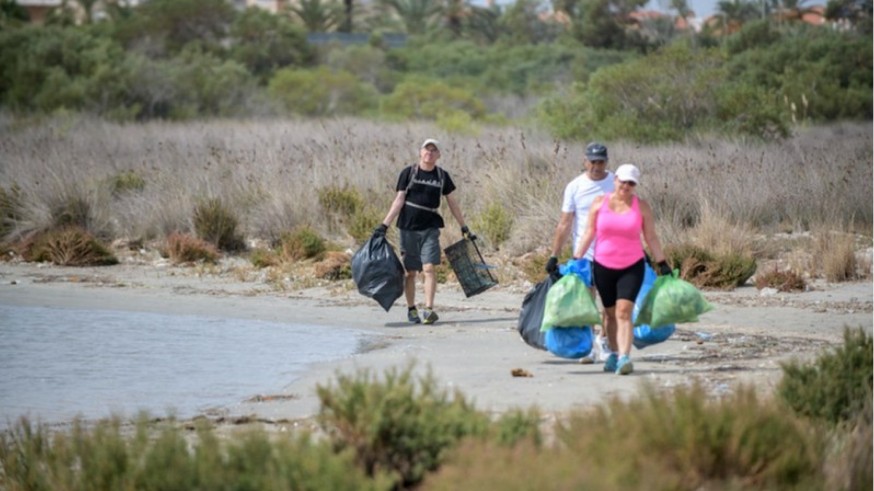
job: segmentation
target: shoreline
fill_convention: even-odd
[[[344,282],[283,293],[256,281],[242,281],[229,274],[202,274],[190,268],[123,264],[96,268],[71,268],[40,264],[0,262],[0,304],[81,309],[106,309],[231,318],[313,325],[329,330],[347,328],[362,331],[367,339],[357,354],[330,362],[310,364],[302,376],[290,381],[275,394],[256,394],[235,404],[205,412],[201,415],[223,426],[254,422],[276,426],[310,424],[320,408],[315,386],[333,384],[338,373],[349,374],[364,370],[380,379],[385,370],[402,369],[412,363],[418,373],[430,369],[440,385],[448,391],[458,390],[482,412],[497,413],[536,406],[547,419],[578,409],[595,406],[611,397],[629,397],[638,394],[642,383],[665,389],[698,382],[716,397],[741,384],[752,384],[763,393],[771,393],[781,374],[780,363],[793,358],[808,359],[843,341],[844,326],[872,331],[872,281],[816,285],[815,291],[771,295],[746,286],[731,292],[704,292],[715,309],[703,315],[698,323],[681,325],[667,342],[632,352],[636,371],[626,378],[603,372],[600,364],[582,365],[527,346],[516,331],[518,312],[528,285],[502,285],[467,299],[455,284],[439,285],[436,307],[442,319],[434,325],[411,325],[405,321],[402,302],[396,304],[388,313]],[[531,377],[512,376],[517,368]]]

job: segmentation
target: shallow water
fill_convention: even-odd
[[[308,364],[346,357],[354,353],[362,337],[360,332],[312,326],[233,319],[170,315],[108,310],[82,310],[0,305],[0,428],[23,416],[49,423],[68,421],[77,416],[94,419],[117,415],[130,418],[143,409],[153,416],[191,417],[209,409],[233,405],[255,395],[276,393],[303,373]]]

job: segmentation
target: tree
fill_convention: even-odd
[[[587,46],[598,48],[626,49],[635,45],[634,39],[627,31],[630,21],[630,14],[646,4],[647,0],[579,0],[577,13],[573,18],[573,29],[575,37]]]
[[[305,33],[285,16],[272,14],[262,9],[250,8],[237,18],[231,28],[230,36],[231,42],[230,57],[243,65],[255,76],[263,82],[269,79],[277,69],[288,66],[308,64],[314,56],[306,41]]]
[[[717,15],[721,25],[714,29],[718,35],[727,35],[738,31],[747,22],[762,17],[762,13],[759,7],[750,0],[720,0],[717,5]]]
[[[872,0],[829,0],[826,7],[825,17],[828,19],[846,23],[858,31],[868,35],[872,33]]]
[[[180,52],[188,43],[196,43],[211,51],[222,51],[222,44],[236,15],[234,8],[227,0],[150,0],[138,7],[137,14],[132,16],[116,28],[116,36],[128,47],[136,47],[153,56],[171,56]]]
[[[321,0],[301,0],[294,6],[289,7],[289,11],[302,22],[305,28],[309,32],[328,32],[334,30],[344,18],[337,3],[324,2]]]
[[[435,27],[435,23],[443,11],[443,7],[438,0],[380,0],[380,4],[396,16],[400,21],[406,33],[410,35],[418,35],[423,34]]]

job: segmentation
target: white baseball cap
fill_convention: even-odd
[[[640,178],[640,171],[635,165],[631,164],[622,164],[616,169],[615,174],[616,178],[621,181],[631,181],[638,185]]]
[[[422,144],[420,148],[424,148],[423,149],[429,145],[433,145],[439,150],[440,146],[440,142],[438,140],[434,139],[428,138]]]

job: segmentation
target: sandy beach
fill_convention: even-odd
[[[860,327],[872,332],[872,281],[832,284],[817,282],[803,294],[760,291],[750,285],[731,292],[704,292],[715,309],[703,315],[698,323],[681,325],[669,341],[634,352],[635,372],[627,378],[603,373],[600,365],[582,365],[527,346],[515,330],[521,302],[530,284],[500,285],[478,296],[466,299],[456,283],[441,285],[436,299],[441,321],[429,326],[407,324],[401,301],[387,314],[374,301],[359,295],[349,281],[284,292],[265,282],[241,279],[228,268],[207,272],[201,269],[160,264],[125,264],[95,268],[71,268],[42,264],[4,262],[0,264],[0,304],[212,316],[321,326],[328,337],[332,330],[351,328],[368,333],[359,353],[333,362],[312,365],[306,373],[272,394],[253,393],[249,399],[202,414],[222,426],[254,421],[273,427],[307,424],[320,408],[315,385],[332,383],[337,373],[353,373],[364,368],[378,374],[415,362],[417,371],[430,368],[443,386],[459,390],[482,411],[493,412],[536,406],[549,418],[577,408],[595,405],[612,396],[626,397],[635,394],[644,382],[664,389],[699,381],[715,396],[747,382],[769,394],[781,375],[780,362],[794,358],[808,359],[842,342],[844,327]],[[513,376],[514,370],[530,376]]]

